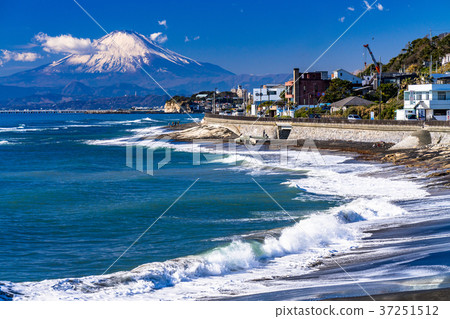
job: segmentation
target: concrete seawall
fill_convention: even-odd
[[[222,116],[206,114],[204,120],[205,124],[225,127],[232,131],[238,135],[257,136],[261,136],[265,133],[271,138],[278,138],[279,131],[279,127],[288,125],[292,127],[289,139],[336,140],[362,142],[375,142],[398,143],[416,131],[424,129],[430,132],[433,144],[450,145],[450,123],[422,123],[404,123],[384,121],[360,121],[350,122],[346,120],[337,121],[317,120],[306,121],[296,120],[291,121],[284,119],[280,120],[274,119],[240,118],[229,116]]]

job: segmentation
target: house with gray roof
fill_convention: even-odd
[[[356,106],[370,106],[375,103],[373,102],[356,96],[352,96],[330,104],[331,112],[335,112],[341,110],[345,110],[349,107]]]

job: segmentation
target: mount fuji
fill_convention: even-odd
[[[216,65],[197,61],[179,54],[163,47],[148,37],[133,31],[114,31],[92,42],[92,50],[79,54],[70,54],[61,59],[34,69],[21,72],[5,77],[0,77],[0,87],[16,87],[15,91],[7,89],[2,90],[11,94],[20,88],[32,89],[35,94],[49,94],[103,96],[116,96],[132,94],[165,94],[155,81],[172,94],[191,94],[198,91],[215,89],[227,90],[239,84],[243,85],[249,89],[254,85],[281,82],[285,79],[286,74],[280,75],[257,76],[251,75],[237,75]],[[0,100],[7,98],[0,94]],[[7,99],[15,97],[10,95]]]
[[[204,76],[216,76],[231,75],[234,74],[215,65],[207,63],[201,63],[164,48],[149,38],[136,32],[130,31],[115,31],[93,42],[93,52],[90,54],[78,55],[72,54],[45,67],[44,71],[52,73],[58,72],[67,73],[80,73],[93,74],[116,73],[135,73],[143,69],[147,72],[151,72],[154,76],[166,75],[181,77]]]

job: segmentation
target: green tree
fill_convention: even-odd
[[[416,64],[412,64],[406,69],[406,73],[417,73],[419,70],[419,66]]]
[[[398,93],[398,89],[397,85],[390,83],[382,83],[379,88],[378,90],[378,94],[379,94],[381,89],[382,94],[382,98],[383,102],[386,102],[392,98],[396,97]]]
[[[331,82],[323,97],[323,102],[328,103],[332,103],[340,100],[352,95],[352,90],[353,86],[352,82],[340,79],[335,79],[331,81]]]
[[[401,89],[406,90],[408,89],[408,86],[414,84],[414,82],[412,78],[406,78],[402,80],[401,85]]]
[[[322,114],[326,112],[320,107],[311,108],[303,107],[295,111],[294,117],[299,118],[308,118],[310,114]]]
[[[284,102],[286,102],[286,98],[285,97],[286,92],[284,89],[280,94],[280,99]]]

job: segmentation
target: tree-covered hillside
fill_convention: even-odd
[[[387,64],[383,66],[383,71],[388,72],[397,72],[402,69],[408,72],[408,68],[412,71],[418,71],[424,67],[424,62],[429,62],[432,55],[433,61],[433,67],[436,68],[436,62],[439,62],[440,67],[440,60],[445,54],[450,53],[450,33],[448,33],[433,37],[431,42],[429,37],[420,38],[408,43],[398,56],[391,59]]]

